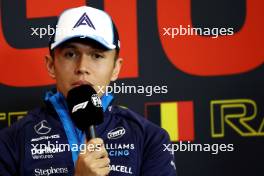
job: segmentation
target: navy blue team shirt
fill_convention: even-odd
[[[12,125],[11,127],[1,130],[0,135],[0,176],[29,176],[34,175],[38,176],[45,175],[74,175],[74,163],[72,151],[59,144],[69,144],[68,139],[61,121],[54,107],[48,100],[45,106],[41,107],[29,112],[27,116]],[[105,147],[108,152],[110,160],[110,176],[176,176],[176,168],[174,162],[174,156],[168,151],[164,150],[164,145],[170,144],[169,136],[165,130],[150,122],[143,117],[128,109],[109,104],[105,110],[104,115],[104,122],[96,127],[96,131],[98,136],[104,140]],[[44,144],[48,147],[43,148]]]

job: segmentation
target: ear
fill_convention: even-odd
[[[46,66],[49,76],[53,79],[55,79],[56,78],[55,73],[54,58],[52,56],[48,55],[45,56]]]
[[[123,60],[122,58],[118,58],[115,62],[115,64],[111,78],[111,81],[115,81],[117,79],[120,72],[122,66]]]

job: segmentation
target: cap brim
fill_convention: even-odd
[[[51,44],[50,49],[52,50],[59,46],[60,45],[73,39],[78,39],[91,41],[91,40],[99,44],[109,50],[116,49],[116,46],[112,44],[109,44],[104,40],[100,37],[95,36],[81,35],[76,35],[63,39],[65,40],[58,41]]]

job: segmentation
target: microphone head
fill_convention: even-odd
[[[67,98],[67,102],[69,110],[70,115],[72,119],[75,124],[80,130],[84,131],[88,130],[90,126],[94,125],[98,125],[102,123],[103,121],[103,110],[101,100],[94,89],[89,85],[82,85],[71,89],[68,93]]]

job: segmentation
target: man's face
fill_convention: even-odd
[[[67,97],[68,91],[73,88],[85,84],[90,84],[98,93],[99,96],[102,96],[102,92],[98,92],[100,89],[99,87],[105,86],[109,85],[110,81],[113,81],[117,79],[122,63],[122,58],[115,59],[116,55],[116,50],[107,50],[103,49],[97,45],[90,42],[73,42],[68,42],[60,46],[54,50],[54,58],[50,56],[46,56],[46,65],[50,76],[56,80],[57,90]]]

